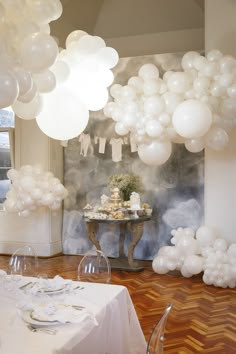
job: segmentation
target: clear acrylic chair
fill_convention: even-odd
[[[12,255],[10,258],[8,268],[8,274],[14,275],[33,276],[37,276],[38,270],[38,258],[36,253],[33,247],[29,245],[27,245],[17,249]]]
[[[163,354],[164,350],[163,349],[164,337],[164,333],[167,320],[167,318],[173,306],[173,304],[168,304],[161,318],[156,324],[150,336],[148,341],[146,354]]]
[[[78,280],[81,281],[89,282],[106,283],[110,283],[111,279],[111,271],[110,262],[109,260],[103,252],[103,251],[96,249],[92,249],[87,252],[83,257],[80,262],[78,268]]]

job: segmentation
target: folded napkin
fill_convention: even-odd
[[[24,289],[28,292],[32,294],[36,294],[40,292],[47,294],[54,293],[59,291],[68,290],[71,284],[72,284],[72,280],[66,280],[61,277],[58,275],[51,279],[40,279],[40,278],[33,281],[30,285],[25,287]]]
[[[81,321],[81,317],[82,315],[83,317],[86,312],[87,311],[83,308],[77,307],[77,306],[61,304],[49,303],[50,304],[36,306],[31,312],[31,317],[33,320],[40,321],[52,322],[56,321],[62,323],[66,323],[68,322],[72,323],[76,323]]]

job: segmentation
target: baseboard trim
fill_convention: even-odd
[[[35,250],[36,254],[40,257],[50,257],[61,254],[62,252],[62,243],[63,242],[59,241],[48,243],[37,243],[25,242],[27,243],[21,242],[11,242],[1,241],[0,244],[0,254],[3,255],[10,255],[16,251],[17,249],[26,245],[31,245]]]

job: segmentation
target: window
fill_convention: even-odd
[[[0,203],[4,202],[6,198],[6,194],[10,187],[10,181],[7,176],[8,170],[14,167],[14,114],[11,110],[7,109],[0,109]]]

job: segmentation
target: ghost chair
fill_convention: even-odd
[[[38,258],[36,252],[32,246],[28,245],[27,245],[17,249],[11,256],[9,261],[8,268],[8,274],[14,275],[33,276],[37,276],[38,272]]]
[[[164,348],[164,333],[167,320],[169,314],[173,306],[173,304],[168,304],[162,316],[158,321],[155,326],[150,336],[148,341],[146,354],[163,354],[164,351],[163,346]]]
[[[80,262],[78,268],[78,280],[81,281],[87,282],[106,283],[110,283],[111,279],[111,271],[110,262],[109,260],[103,252],[103,251],[96,249],[92,249],[87,252],[83,257]]]

